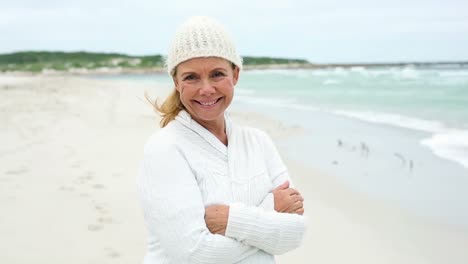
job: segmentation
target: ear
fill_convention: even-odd
[[[235,67],[234,71],[233,72],[233,81],[234,85],[236,85],[238,81],[240,73],[240,71],[239,67]]]

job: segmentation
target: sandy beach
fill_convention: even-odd
[[[164,97],[169,87],[151,84],[117,80],[103,80],[72,76],[24,75],[0,75],[0,199],[2,211],[0,219],[0,263],[72,263],[141,263],[145,250],[145,228],[136,193],[135,179],[144,144],[149,135],[158,129],[158,118],[144,98],[145,90],[153,97]],[[376,201],[350,189],[336,177],[310,167],[284,155],[295,184],[305,197],[308,231],[301,248],[277,258],[279,263],[468,263],[468,230],[430,220],[398,207],[389,202]],[[299,127],[289,126],[258,113],[237,110],[231,114],[237,122],[258,127],[268,132],[276,141],[303,133]]]

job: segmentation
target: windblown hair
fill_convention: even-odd
[[[174,120],[181,110],[185,110],[184,106],[180,100],[180,95],[178,91],[174,88],[170,95],[166,99],[162,104],[158,104],[158,99],[153,101],[145,92],[145,96],[147,100],[153,107],[154,111],[160,114],[162,118],[160,121],[160,126],[165,127],[170,121]]]

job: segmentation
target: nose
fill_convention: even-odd
[[[206,80],[202,80],[200,89],[199,90],[199,94],[204,96],[208,96],[215,93],[216,89],[212,83],[208,80],[204,79]]]

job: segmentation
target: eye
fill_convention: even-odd
[[[227,76],[222,72],[220,71],[216,71],[212,73],[212,78],[217,78]]]
[[[183,81],[189,81],[197,79],[196,78],[196,76],[192,74],[190,74],[186,76],[183,78]]]

